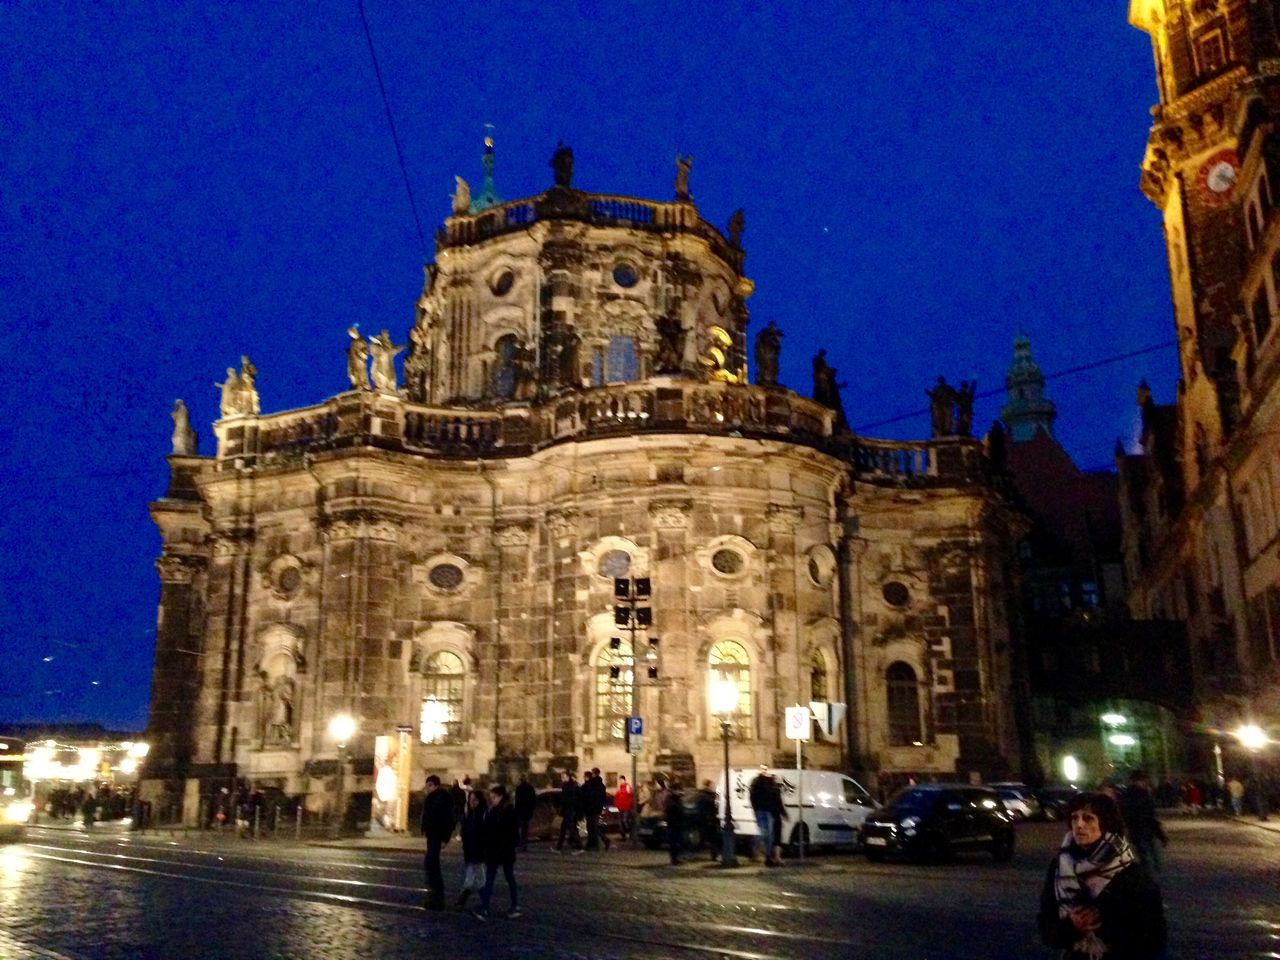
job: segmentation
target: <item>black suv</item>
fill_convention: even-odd
[[[989,851],[996,861],[1007,861],[1013,856],[1015,844],[1013,818],[1005,809],[998,793],[991,788],[959,784],[929,784],[906,787],[895,794],[885,806],[870,813],[862,827],[863,848],[869,860],[878,861],[891,854],[901,854],[924,860],[946,860],[956,851],[980,849]]]

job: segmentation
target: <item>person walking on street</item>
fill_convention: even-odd
[[[484,822],[485,868],[485,880],[479,908],[473,911],[473,915],[480,919],[487,919],[498,869],[502,868],[510,899],[510,908],[506,916],[513,919],[522,915],[518,905],[518,891],[514,868],[519,840],[519,825],[515,810],[507,795],[506,787],[500,783],[490,789],[490,804]]]
[[[580,794],[582,809],[585,818],[587,834],[586,850],[599,850],[602,839],[606,850],[609,845],[608,839],[601,836],[599,820],[607,803],[607,792],[598,768],[593,768],[587,775],[582,785]]]
[[[614,795],[614,805],[619,813],[622,840],[627,840],[631,832],[631,817],[634,801],[632,790],[625,776],[620,776],[618,785]]]
[[[522,850],[527,849],[530,824],[536,807],[536,789],[529,783],[527,775],[521,775],[520,781],[515,788],[514,797],[514,804],[520,827],[520,846]]]
[[[440,862],[441,850],[451,837],[454,828],[453,801],[449,791],[443,788],[439,777],[433,774],[427,777],[421,825],[426,842],[425,865],[426,895],[424,905],[425,909],[438,910],[444,907],[444,885]]]
[[[556,850],[562,850],[567,839],[572,850],[581,851],[581,840],[578,828],[581,806],[581,790],[572,772],[566,772],[561,782],[561,812],[562,820]]]
[[[670,859],[673,865],[680,863],[680,855],[684,847],[685,819],[684,801],[678,780],[672,779],[666,794],[664,810],[666,822],[666,830]]]
[[[1147,776],[1142,770],[1136,770],[1131,773],[1129,784],[1119,798],[1119,809],[1125,825],[1127,838],[1136,849],[1139,859],[1151,873],[1153,877],[1162,870],[1161,847],[1167,843],[1167,837],[1158,819],[1154,799]]]
[[[711,780],[704,780],[702,788],[698,791],[695,801],[695,811],[702,842],[711,852],[711,858],[714,862],[719,859],[720,853],[718,812],[716,792]]]
[[[456,906],[461,909],[465,906],[472,892],[481,893],[485,885],[486,876],[485,821],[488,807],[484,792],[474,788],[468,795],[463,817],[460,822],[459,831],[463,848],[464,872],[462,887]]]
[[[749,799],[756,821],[758,834],[755,848],[763,855],[766,865],[773,866],[773,846],[775,826],[774,822],[773,781],[767,765],[761,763],[758,775],[754,778],[749,786]]]
[[[1165,955],[1167,931],[1160,889],[1149,873],[1138,865],[1137,858],[1124,836],[1124,823],[1116,803],[1103,793],[1079,793],[1068,802],[1065,813],[1071,826],[1055,859],[1050,863],[1042,889],[1037,922],[1042,941],[1066,960],[1158,960]]]
[[[1238,817],[1242,816],[1244,807],[1245,789],[1243,782],[1233,776],[1227,783],[1227,790],[1229,795],[1232,811],[1234,816]]]

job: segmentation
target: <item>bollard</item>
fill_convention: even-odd
[[[278,835],[280,807],[278,803],[273,807],[272,824],[271,830],[274,839]]]
[[[299,801],[296,812],[296,816],[295,839],[300,841],[302,837],[303,804]]]

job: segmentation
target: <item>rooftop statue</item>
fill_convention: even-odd
[[[745,225],[744,209],[740,208],[732,214],[728,223],[729,243],[736,248],[741,248],[741,243]]]
[[[971,432],[973,409],[973,402],[976,389],[976,380],[974,381],[962,381],[960,389],[957,394],[956,404],[955,433],[960,436],[969,436]]]
[[[955,407],[958,396],[957,391],[946,382],[945,377],[940,375],[933,390],[925,391],[930,400],[932,434],[935,438],[953,435],[955,431]]]
[[[837,418],[837,426],[844,426],[846,422],[840,392],[841,384],[837,382],[836,369],[827,363],[825,348],[821,348],[813,359],[813,399],[836,412]]]
[[[571,148],[563,144],[563,141],[559,141],[550,163],[554,173],[555,186],[567,188],[571,187],[573,171],[573,153]]]
[[[683,156],[677,152],[675,159],[677,169],[675,181],[675,195],[677,200],[688,201],[692,199],[689,189],[689,176],[693,160],[693,155]]]
[[[368,342],[373,359],[372,368],[373,387],[378,391],[384,393],[395,393],[397,389],[396,373],[394,359],[397,354],[404,350],[406,345],[395,345],[388,331],[384,328],[380,335],[369,338]]]
[[[416,325],[410,329],[410,342],[409,351],[404,366],[405,387],[411,400],[422,402],[426,401],[428,391],[431,359],[431,350],[426,332]]]
[[[783,334],[772,320],[756,336],[754,347],[757,384],[765,386],[776,386],[778,381],[780,349]]]
[[[256,369],[247,356],[242,356],[242,370],[238,374],[234,367],[227,368],[227,378],[222,384],[214,384],[221,389],[220,413],[222,417],[257,415],[260,411],[258,394],[255,385]]]
[[[347,373],[352,388],[358,390],[367,390],[371,388],[368,370],[369,349],[366,343],[359,333],[357,324],[353,324],[347,331],[350,338],[347,357]]]
[[[174,423],[174,430],[172,436],[172,454],[177,455],[198,455],[198,437],[190,422],[189,413],[182,399],[176,399],[171,415]]]
[[[464,215],[469,213],[471,204],[471,194],[469,185],[463,177],[455,175],[456,188],[452,198],[452,212],[456,215]]]

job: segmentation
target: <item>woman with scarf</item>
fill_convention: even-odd
[[[1124,835],[1124,824],[1116,802],[1102,793],[1081,793],[1070,799],[1065,811],[1071,827],[1055,860],[1050,865],[1042,893],[1038,924],[1044,944],[1059,949],[1064,960],[1158,960],[1165,955],[1166,929],[1160,890],[1140,864]]]

